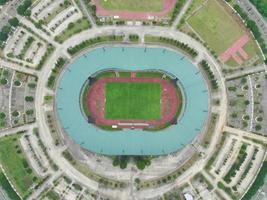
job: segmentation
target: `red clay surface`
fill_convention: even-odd
[[[137,12],[123,11],[119,11],[107,10],[102,7],[100,3],[100,0],[94,0],[94,3],[96,7],[96,12],[97,16],[108,17],[118,16],[120,20],[121,19],[130,20],[130,19],[139,20],[146,20],[151,18],[149,17],[154,17],[161,18],[166,16],[176,4],[176,0],[164,0],[163,6],[163,10],[159,12]]]
[[[243,64],[244,60],[247,60],[249,57],[247,53],[245,52],[243,48],[244,46],[250,39],[248,35],[243,35],[245,36],[240,37],[233,45],[222,54],[219,56],[220,60],[224,63],[228,61],[231,57],[232,58],[240,65]]]
[[[163,125],[173,120],[176,114],[178,109],[179,101],[177,93],[175,86],[171,83],[165,80],[158,78],[138,78],[134,77],[130,78],[116,77],[118,78],[110,77],[106,77],[108,78],[103,78],[97,81],[91,86],[87,96],[88,102],[88,107],[91,114],[91,118],[95,119],[95,124],[100,125],[118,125],[119,128],[143,128],[147,125],[122,125],[119,123],[142,123],[157,126]],[[139,82],[160,83],[162,90],[161,95],[161,118],[158,120],[115,120],[105,119],[105,82]]]

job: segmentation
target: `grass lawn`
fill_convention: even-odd
[[[24,155],[20,146],[19,139],[20,135],[12,135],[14,136],[4,137],[0,139],[0,162],[9,178],[14,186],[15,186],[20,195],[24,197],[30,192],[30,189],[33,184],[37,184],[41,180],[40,179],[36,177],[29,165],[26,159],[26,156]]]
[[[161,115],[161,108],[160,104],[161,96],[161,85],[158,83],[116,83],[118,82],[113,83],[109,82],[111,83],[106,83],[105,88],[105,95],[106,99],[105,106],[105,117],[108,119],[141,119],[145,120],[160,119]]]
[[[89,22],[86,18],[82,18],[84,19],[80,19],[68,26],[69,27],[60,34],[55,37],[55,40],[59,42],[60,43],[64,42],[66,40],[75,34],[76,34],[91,27],[90,23]]]
[[[158,12],[162,10],[163,8],[163,4],[164,0],[100,0],[100,3],[102,7],[108,10],[127,11],[133,11],[152,12]]]
[[[222,5],[215,0],[209,0],[207,4],[200,9],[197,13],[189,18],[188,22],[191,26],[200,36],[203,40],[207,42],[210,47],[219,55],[232,46],[232,44],[245,34],[245,31],[234,19],[225,9]]]

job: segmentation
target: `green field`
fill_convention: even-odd
[[[16,188],[20,195],[24,197],[25,196],[29,194],[31,186],[38,183],[41,180],[37,177],[36,177],[34,173],[30,167],[25,156],[22,151],[19,141],[19,135],[12,135],[14,136],[5,137],[0,139],[0,163],[3,167],[7,175],[12,183]]]
[[[217,0],[209,0],[207,4],[200,9],[197,13],[191,16],[188,20],[188,22],[191,26],[203,40],[207,42],[210,47],[219,55],[229,48],[236,41],[242,36],[246,33],[234,19],[223,7]]]
[[[104,8],[108,10],[125,11],[133,11],[152,12],[158,12],[162,10],[163,8],[163,0],[100,0],[100,5]]]
[[[160,103],[161,97],[161,85],[158,83],[119,83],[117,82],[113,83],[110,82],[105,84],[105,95],[106,99],[105,104],[105,119],[132,119],[153,120],[160,119],[161,115],[161,107]]]

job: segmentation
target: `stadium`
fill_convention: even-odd
[[[196,66],[185,56],[172,49],[152,47],[127,47],[123,46],[108,46],[96,48],[74,59],[66,68],[60,79],[57,91],[56,105],[60,126],[63,130],[75,143],[92,152],[110,155],[160,155],[175,152],[191,142],[202,132],[208,119],[209,111],[209,96],[208,87],[202,74]]]

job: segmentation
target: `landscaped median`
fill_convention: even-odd
[[[82,42],[78,44],[73,47],[68,48],[67,50],[69,54],[74,55],[87,48],[97,44],[105,43],[105,44],[109,42],[122,42],[124,36],[122,35],[104,35],[106,36],[101,36],[94,38],[89,39]]]
[[[170,45],[181,50],[186,54],[193,58],[197,57],[198,53],[195,49],[191,47],[187,44],[184,43],[177,40],[171,39],[171,38],[148,35],[145,35],[145,42],[149,44],[159,44]]]
[[[62,43],[69,38],[74,35],[83,31],[84,30],[89,29],[91,26],[90,22],[85,18],[81,18],[83,19],[80,19],[75,22],[71,22],[68,26],[66,30],[65,30],[61,33],[55,37],[55,40],[60,43]]]

